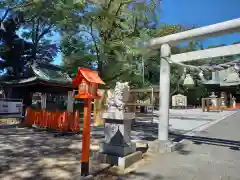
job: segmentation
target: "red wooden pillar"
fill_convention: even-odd
[[[81,166],[81,176],[85,176],[89,175],[89,160],[90,148],[90,144],[91,134],[90,136],[91,128],[91,99],[84,99],[84,117],[83,128],[82,145],[82,149]]]

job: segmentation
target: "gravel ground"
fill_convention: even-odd
[[[73,179],[73,176],[79,172],[79,164],[81,156],[81,135],[65,136],[59,136],[59,134],[50,133],[38,131],[34,131],[33,129],[21,128],[16,128],[16,125],[9,125],[7,126],[1,126],[0,131],[0,180],[25,180],[60,179],[64,180]],[[91,171],[95,171],[102,168],[100,165],[95,162],[91,162]],[[94,140],[92,140],[92,144],[95,144]],[[91,148],[94,149],[94,146]]]

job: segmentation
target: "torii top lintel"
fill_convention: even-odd
[[[77,74],[73,80],[72,82],[73,86],[77,86],[81,83],[83,79],[90,83],[99,84],[105,84],[98,75],[98,72],[87,68],[78,68],[78,70]]]

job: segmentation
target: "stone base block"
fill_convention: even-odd
[[[124,121],[128,120],[132,120],[135,119],[135,113],[128,113],[123,111],[116,108],[111,108],[113,109],[109,109],[107,112],[103,113],[103,118],[106,119],[111,119]]]
[[[104,154],[100,152],[93,152],[93,159],[99,161],[101,163],[105,163],[118,166],[120,169],[124,169],[141,160],[142,158],[142,152],[138,151],[135,152],[130,154],[124,157],[120,157],[106,154]]]
[[[79,176],[74,177],[73,180],[94,180],[94,177],[91,175],[86,176],[84,177],[79,175]]]
[[[149,150],[154,153],[161,153],[172,152],[178,150],[180,147],[181,149],[181,144],[177,142],[167,141],[162,141],[156,140],[149,144]]]
[[[102,142],[101,144],[100,142],[100,152],[105,154],[109,154],[120,157],[123,157],[136,151],[136,145],[137,144],[133,143],[132,142],[130,146],[124,146],[114,145]]]

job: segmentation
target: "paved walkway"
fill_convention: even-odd
[[[183,149],[173,153],[155,156],[152,162],[140,168],[128,177],[122,179],[135,180],[146,180],[144,179],[153,180],[226,180],[240,180],[240,150],[239,152],[240,144],[240,133],[239,129],[240,125],[240,112],[238,112],[233,115],[225,119],[203,131],[198,133],[194,136],[186,136],[185,138],[190,139],[184,141],[184,145]]]

